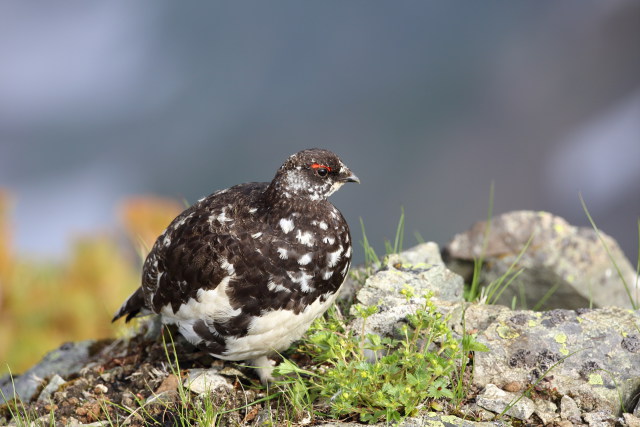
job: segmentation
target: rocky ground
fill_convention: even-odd
[[[169,343],[169,355],[161,339],[147,340],[143,332],[130,339],[110,340],[91,342],[88,348],[82,343],[69,343],[49,354],[43,363],[54,362],[50,372],[45,373],[45,380],[36,388],[27,388],[20,394],[31,421],[36,419],[49,426],[50,414],[54,414],[56,425],[110,425],[110,419],[118,425],[140,426],[145,425],[180,425],[181,396],[178,391],[179,385],[189,374],[198,370],[214,368],[226,380],[224,386],[216,387],[211,394],[213,405],[230,408],[239,407],[266,395],[248,369],[232,364],[226,366],[220,361],[198,351],[177,334],[175,338],[175,353],[179,355],[178,366],[174,362],[173,349]],[[252,406],[228,415],[228,420],[240,424],[251,421],[257,416]],[[0,424],[6,424],[12,415],[6,406],[0,413]],[[195,393],[188,403],[195,406],[199,404]],[[60,369],[59,360],[74,361]],[[196,384],[193,389],[200,391]]]
[[[636,272],[611,238],[569,225],[562,219],[546,213],[516,212],[492,219],[488,241],[484,241],[486,224],[480,223],[467,232],[459,235],[444,249],[446,265],[436,244],[430,242],[391,257],[363,283],[351,282],[343,297],[365,305],[376,304],[379,311],[367,320],[366,332],[386,336],[391,335],[415,307],[399,293],[407,283],[419,291],[432,291],[440,312],[451,315],[450,326],[457,334],[471,330],[490,351],[475,354],[473,377],[469,376],[469,397],[455,414],[426,412],[404,421],[404,425],[587,425],[591,426],[640,425],[640,311],[633,309],[631,301],[637,292]],[[8,402],[0,406],[0,425],[38,424],[43,425],[286,425],[348,425],[356,419],[330,420],[309,413],[295,414],[276,396],[277,390],[263,388],[252,370],[235,363],[224,363],[198,351],[168,329],[164,331],[165,342],[144,327],[131,338],[64,344],[23,375],[0,380],[1,389]],[[539,302],[544,311],[508,308],[503,305],[471,304],[463,300],[464,281],[470,282],[470,264],[484,250],[483,283],[518,272],[507,293],[494,299],[510,306],[515,294],[521,302]],[[294,349],[286,356],[312,371],[315,364]],[[10,400],[16,390],[21,401]],[[361,329],[357,319],[352,327]],[[621,278],[627,279],[627,292]]]

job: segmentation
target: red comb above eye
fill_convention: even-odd
[[[311,166],[311,168],[315,169],[324,168],[331,172],[331,167],[330,167],[316,163],[313,163]]]

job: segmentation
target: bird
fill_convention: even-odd
[[[254,368],[263,384],[271,383],[274,363],[270,356],[287,349],[293,342],[301,338],[314,320],[325,312],[335,300],[350,268],[352,256],[352,242],[348,224],[339,210],[327,198],[347,182],[361,182],[335,153],[324,149],[314,148],[300,151],[288,157],[270,182],[249,182],[218,191],[201,199],[178,215],[157,239],[144,261],[140,287],[126,300],[111,321],[124,317],[127,322],[135,317],[157,314],[162,324],[173,324],[190,343],[219,359],[245,362]]]

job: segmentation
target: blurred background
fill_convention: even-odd
[[[346,186],[332,197],[351,225],[355,240],[361,240],[359,218],[363,219],[369,240],[383,252],[385,238],[393,238],[402,205],[407,213],[405,247],[414,243],[413,231],[442,244],[487,215],[490,183],[495,182],[494,214],[519,209],[548,210],[577,225],[589,225],[578,198],[580,191],[600,228],[617,239],[634,265],[637,258],[640,194],[640,2],[629,0],[486,2],[436,1],[209,2],[123,1],[2,2],[0,14],[0,372],[20,372],[62,341],[112,336],[117,330],[109,322],[113,312],[138,284],[140,253],[184,206],[216,190],[242,182],[270,180],[285,157],[299,150],[316,146],[334,150],[362,180],[361,186]],[[356,261],[363,261],[361,248],[355,248]]]

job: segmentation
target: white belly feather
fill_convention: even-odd
[[[321,302],[320,297],[298,314],[290,310],[283,309],[270,311],[252,319],[248,329],[247,335],[240,337],[230,337],[226,339],[227,350],[222,354],[211,354],[223,360],[249,360],[275,352],[285,350],[305,333],[315,318],[324,313],[335,300],[339,291]],[[226,290],[228,281],[223,281],[215,290],[199,291],[196,299],[191,299],[174,313],[169,304],[161,309],[162,321],[168,324],[176,324],[184,337],[195,346],[202,341],[202,337],[192,330],[194,323],[200,320],[222,322],[240,313],[240,309],[235,310],[230,306]]]

